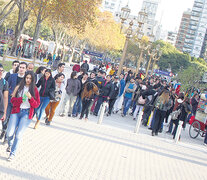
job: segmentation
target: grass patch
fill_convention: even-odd
[[[0,61],[0,62],[3,66],[5,71],[7,71],[8,72],[11,68],[12,70],[12,61],[5,61],[3,64],[2,61]]]

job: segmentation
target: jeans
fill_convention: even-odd
[[[156,111],[157,111],[155,107],[154,111],[151,123],[151,125],[150,125],[153,130],[155,119]]]
[[[56,101],[58,102],[50,102],[47,106],[45,110],[46,117],[47,117],[49,122],[51,122],[55,114],[55,111],[60,102],[61,101]]]
[[[82,109],[80,118],[84,118],[83,117],[85,113],[85,118],[88,118],[89,110],[90,105],[92,101],[91,99],[83,99],[82,102]]]
[[[10,155],[15,155],[17,148],[22,137],[24,132],[31,122],[31,120],[29,118],[29,109],[21,109],[19,113],[15,114],[11,114],[10,119],[8,126],[7,132],[8,144],[11,148],[11,152]],[[14,136],[15,134],[15,137],[12,145],[12,142]]]
[[[141,110],[142,112],[144,107],[141,105],[136,105],[136,108],[133,114],[133,116],[134,120],[137,116],[137,114],[141,112]]]
[[[110,99],[109,102],[109,108],[108,113],[111,114],[113,108],[116,101],[116,99]]]
[[[131,103],[132,99],[130,98],[124,97],[124,104],[123,113],[125,116],[128,111],[131,105]]]
[[[81,96],[77,96],[75,104],[74,103],[72,114],[75,115],[82,113],[81,112],[82,107],[82,103]]]
[[[105,97],[99,96],[97,103],[95,107],[94,112],[96,114],[98,114],[101,104],[105,101],[107,101],[107,98]]]
[[[153,132],[158,133],[159,129],[160,131],[161,125],[163,122],[166,115],[166,111],[161,111],[163,110],[156,109],[155,117],[154,124],[152,130]]]
[[[40,104],[38,108],[36,110],[36,116],[38,120],[41,120],[42,118],[42,114],[45,110],[50,101],[49,97],[40,97]]]

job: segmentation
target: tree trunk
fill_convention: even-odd
[[[16,3],[13,4],[8,11],[4,14],[4,10],[5,10],[5,8],[7,9],[8,7],[7,8],[5,7],[4,10],[1,12],[0,16],[2,16],[3,15],[3,17],[1,17],[1,19],[0,19],[0,27],[2,24],[4,22],[8,15],[11,13],[16,5]],[[13,0],[8,3],[7,5],[10,5]],[[3,14],[4,14],[4,15]]]

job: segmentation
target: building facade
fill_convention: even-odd
[[[187,34],[185,40],[183,48],[183,51],[189,53],[191,56],[196,57],[200,57],[201,55],[202,49],[205,44],[205,38],[207,26],[207,0],[195,0],[194,3],[192,10],[191,17],[189,25]]]
[[[188,28],[190,23],[191,17],[191,11],[189,8],[188,10],[184,12],[182,17],[178,33],[176,41],[175,46],[179,51],[183,52],[183,49],[187,33],[188,33]]]
[[[114,16],[115,14],[115,13],[120,11],[123,6],[123,0],[103,0],[102,3],[102,7],[103,11],[108,11],[112,13]]]

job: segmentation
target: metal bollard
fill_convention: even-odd
[[[177,144],[181,133],[183,122],[184,121],[179,121],[179,123],[175,137],[175,143]]]
[[[102,106],[101,111],[97,124],[101,124],[103,120],[105,110],[107,103],[108,102],[103,102],[103,105]]]
[[[141,124],[141,120],[143,115],[143,111],[141,111],[138,116],[137,119],[136,127],[135,128],[134,133],[138,133],[139,131],[140,126]]]

